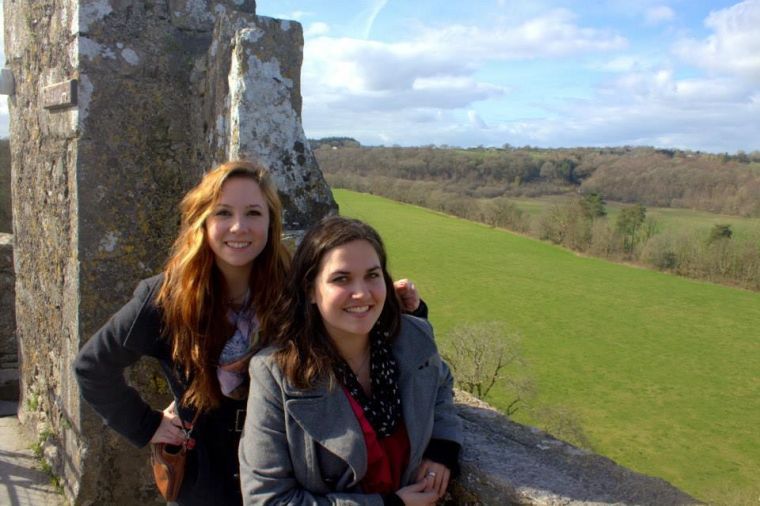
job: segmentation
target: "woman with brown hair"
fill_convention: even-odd
[[[337,217],[323,219],[307,233],[296,251],[282,298],[263,326],[275,344],[250,359],[251,391],[248,400],[248,414],[239,453],[243,499],[245,505],[268,504],[314,505],[319,504],[432,505],[445,494],[450,477],[457,473],[462,430],[453,406],[451,372],[438,354],[429,322],[403,314],[388,271],[384,245],[375,230],[360,221]]]
[[[244,415],[248,382],[246,365],[257,344],[259,321],[266,317],[284,282],[290,258],[281,241],[281,202],[266,169],[255,163],[238,161],[226,163],[211,171],[181,200],[181,228],[162,274],[139,282],[133,297],[83,346],[75,363],[75,371],[83,396],[111,427],[139,447],[155,441],[178,445],[185,442],[188,429],[192,429],[187,465],[178,501],[181,505],[240,504],[236,450]],[[158,359],[177,403],[160,412],[150,407],[124,379],[123,370],[144,355]],[[190,421],[200,414],[191,428]]]

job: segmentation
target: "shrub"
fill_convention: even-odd
[[[534,395],[533,383],[520,368],[525,366],[520,347],[521,336],[514,332],[506,332],[504,323],[500,322],[463,323],[449,332],[450,353],[443,352],[444,357],[451,367],[458,387],[482,399],[486,397],[496,383],[504,381],[513,399],[506,410],[507,415],[515,413],[523,402]],[[510,375],[506,374],[509,369]]]
[[[730,224],[715,224],[711,230],[708,239],[708,244],[711,244],[717,241],[731,239],[733,235],[733,232]]]
[[[672,271],[676,270],[679,264],[679,258],[676,253],[672,234],[666,232],[657,235],[648,240],[644,246],[641,253],[640,260],[660,270],[665,270]]]
[[[520,232],[525,232],[529,227],[528,221],[523,212],[507,198],[501,197],[483,203],[483,221],[492,226],[504,228]]]

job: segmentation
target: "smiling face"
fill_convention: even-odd
[[[235,277],[247,279],[254,261],[264,248],[267,242],[270,216],[267,202],[258,184],[249,177],[232,177],[223,184],[218,201],[206,221],[206,229],[208,245],[215,255],[216,264],[225,277],[229,280]]]
[[[366,240],[355,240],[329,250],[324,256],[320,264],[320,269],[314,281],[312,300],[317,306],[326,329],[331,339],[338,342],[351,339],[366,338],[382,312],[386,297],[386,287],[379,258],[373,246]]]

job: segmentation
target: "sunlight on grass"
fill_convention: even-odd
[[[578,414],[595,450],[630,468],[665,479],[701,499],[717,501],[716,490],[728,487],[751,494],[760,471],[760,294],[578,256],[568,250],[420,208],[343,190],[334,190],[343,215],[364,219],[378,228],[388,246],[393,276],[414,278],[431,309],[430,317],[444,348],[446,330],[463,321],[503,320],[524,335],[524,350],[537,383],[541,402],[569,406]],[[489,400],[502,408],[509,401],[497,387]],[[519,415],[515,418],[526,423],[534,422]]]

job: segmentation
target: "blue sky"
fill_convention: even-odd
[[[760,149],[760,0],[733,1],[673,0],[533,0],[529,2],[505,0],[437,1],[421,0],[257,0],[257,14],[301,21],[305,35],[302,87],[304,128],[308,137],[351,136],[368,145],[529,145],[545,147],[647,145],[719,152]],[[0,135],[7,136],[7,103],[0,97]]]
[[[257,0],[257,14],[299,20],[305,29],[305,51],[302,86],[304,127],[309,138],[337,135],[353,136],[365,144],[531,145],[544,147],[622,145],[649,145],[711,151],[760,150],[760,0],[739,2],[687,0],[512,1],[508,0],[435,1],[353,0]]]

